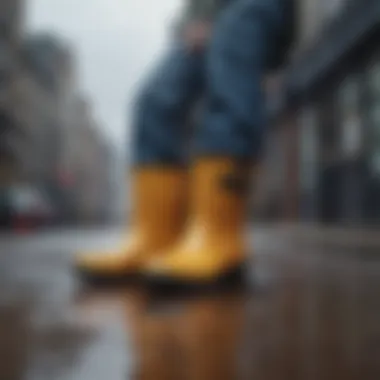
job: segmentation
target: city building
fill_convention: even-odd
[[[9,113],[10,104],[9,97],[13,79],[16,74],[16,69],[14,65],[21,38],[23,13],[23,0],[2,0],[0,4],[0,104],[0,183],[6,183],[12,180],[13,174],[17,165],[15,154],[16,147],[15,142],[20,137],[21,132],[17,127]]]
[[[66,194],[66,209],[78,223],[104,222],[112,218],[112,194],[115,190],[112,178],[112,171],[115,165],[116,158],[113,146],[101,130],[93,116],[92,108],[88,101],[79,94],[72,98],[70,111],[67,115],[67,124],[62,136],[63,152],[60,170],[61,185]]]
[[[0,36],[0,180],[1,203],[5,199],[1,194],[6,194],[15,186],[28,186],[37,189],[48,196],[50,202],[54,205],[60,219],[64,222],[104,220],[108,212],[105,200],[110,193],[109,165],[113,165],[113,150],[108,141],[98,127],[88,102],[78,95],[78,82],[76,72],[75,57],[70,47],[66,45],[63,39],[50,33],[27,35],[24,30],[24,15],[25,5],[22,0],[1,0],[0,5],[0,25],[2,32]]]
[[[283,74],[281,89],[275,96],[276,106],[272,114],[272,125],[269,150],[264,164],[265,178],[260,190],[264,200],[260,205],[260,215],[267,218],[272,217],[286,221],[304,221],[316,223],[371,225],[380,223],[380,53],[377,42],[380,34],[380,2],[376,0],[357,0],[323,1],[303,0],[300,11],[300,35],[290,64]],[[276,178],[272,182],[267,178]]]

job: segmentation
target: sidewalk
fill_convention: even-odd
[[[368,229],[333,227],[326,227],[306,225],[290,224],[278,224],[274,225],[257,226],[252,228],[250,237],[254,251],[259,254],[264,254],[267,252],[275,252],[279,253],[292,252],[297,253],[297,255],[305,253],[332,256],[336,255],[343,256],[353,256],[373,259],[380,256],[380,233],[374,229]]]
[[[241,289],[196,297],[182,296],[175,300],[155,298],[144,286],[128,286],[113,290],[97,289],[82,286],[72,268],[71,255],[79,246],[99,249],[106,245],[115,246],[122,235],[118,229],[61,231],[12,238],[10,244],[0,244],[0,265],[0,350],[7,355],[0,363],[0,379],[18,378],[21,371],[28,379],[47,380],[55,379],[68,380],[106,378],[113,380],[133,379],[136,371],[146,380],[190,378],[212,380],[259,379],[303,380],[316,379],[353,380],[380,379],[378,353],[380,309],[379,305],[380,273],[380,239],[377,232],[292,225],[252,226],[253,264],[249,269],[247,285]],[[199,374],[193,376],[194,368]]]
[[[279,238],[283,237],[287,239],[301,243],[321,243],[332,246],[337,245],[343,247],[351,246],[352,247],[378,247],[380,252],[380,229],[372,228],[340,227],[331,227],[301,224],[288,224],[284,225],[271,226],[272,230]]]
[[[249,234],[256,249],[297,249],[305,247],[319,249],[336,249],[349,251],[363,249],[380,252],[380,231],[373,229],[367,229],[315,226],[303,224],[272,224],[270,225],[253,225],[249,227]],[[123,236],[124,229],[111,227],[113,228],[89,229],[72,229],[44,231],[40,233],[20,235],[0,233],[0,253],[4,248],[13,246],[28,247],[40,246],[60,248],[65,250],[100,249],[107,249],[117,246]]]

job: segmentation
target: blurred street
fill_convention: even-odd
[[[205,1],[201,0],[135,0],[111,2],[104,0],[2,0],[0,4],[0,201],[0,380],[380,380],[380,0]],[[245,285],[196,296],[162,297],[140,283],[111,290],[86,287],[73,270],[73,255],[78,251],[114,249],[120,242],[123,230],[111,227],[128,221],[135,223],[143,244],[137,243],[136,252],[148,252],[181,224],[166,215],[184,214],[190,204],[188,215],[207,244],[199,244],[195,250],[217,253],[219,248],[238,255],[240,243],[235,237],[244,209],[256,225],[249,230],[251,252]],[[246,192],[249,174],[245,162],[254,162],[251,196]],[[256,161],[263,142],[262,155],[256,171]],[[192,157],[184,171],[182,158]],[[157,80],[149,80],[150,65]],[[239,196],[230,199],[228,188]],[[191,214],[203,213],[211,220]]]
[[[257,228],[252,236],[255,254],[252,258],[249,283],[246,288],[197,298],[155,299],[141,286],[104,291],[85,289],[71,270],[71,254],[78,249],[112,247],[121,236],[118,231],[62,231],[13,237],[2,235],[0,248],[0,380],[84,380],[88,379],[221,380],[249,379],[272,380],[322,379],[367,380],[380,379],[380,241],[375,232],[319,230],[291,227]]]

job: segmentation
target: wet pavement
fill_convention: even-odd
[[[139,380],[247,380],[255,379],[266,380],[340,380],[380,380],[380,241],[351,233],[333,234],[327,240],[325,233],[308,233],[295,229],[283,231],[260,229],[253,237],[255,250],[247,286],[200,296],[159,297],[150,293],[141,285],[110,290],[88,289],[82,285],[71,271],[71,253],[80,247],[111,246],[117,242],[119,234],[112,232],[66,232],[19,238],[2,236],[0,248],[0,380],[95,380],[99,379],[118,380],[134,379]]]

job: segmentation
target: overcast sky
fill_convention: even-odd
[[[168,23],[178,11],[181,0],[29,0],[26,14],[28,29],[33,31],[40,30],[47,30],[52,31],[62,36],[69,41],[76,51],[77,62],[79,71],[80,87],[89,98],[93,104],[96,117],[115,141],[122,143],[124,139],[124,134],[128,127],[128,103],[133,95],[137,83],[151,63],[167,43],[167,29]]]

